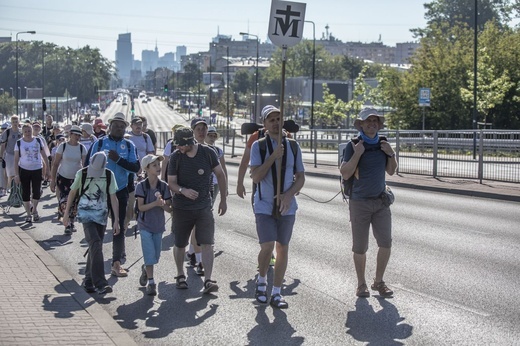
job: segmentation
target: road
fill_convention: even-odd
[[[142,260],[139,240],[127,233],[127,261],[125,265],[130,271],[128,278],[109,278],[115,292],[97,300],[138,343],[144,345],[201,344],[258,345],[344,345],[369,343],[386,345],[403,343],[424,345],[461,344],[516,344],[520,338],[518,315],[520,308],[519,278],[520,248],[518,203],[398,188],[394,189],[397,199],[393,207],[394,229],[393,254],[384,280],[396,292],[393,299],[380,299],[376,296],[357,300],[354,294],[356,283],[351,253],[347,206],[338,196],[328,203],[321,203],[334,197],[339,189],[337,180],[309,176],[299,198],[300,208],[291,243],[289,267],[283,292],[290,306],[286,311],[275,311],[269,306],[258,305],[254,300],[254,279],[258,247],[253,216],[249,200],[242,200],[232,193],[228,199],[228,214],[216,218],[216,255],[214,277],[221,286],[217,296],[201,296],[202,279],[187,268],[189,290],[175,289],[171,234],[165,233],[161,260],[156,270],[159,294],[156,298],[147,297],[138,282]],[[54,220],[56,199],[45,189],[41,222],[26,227],[20,209],[13,209],[14,219],[58,261],[79,283],[83,278],[85,244],[81,230],[69,237],[62,234],[63,227]],[[367,280],[373,277],[375,269],[375,244],[371,238],[367,269]],[[110,268],[111,236],[107,234],[104,248],[107,274]],[[236,166],[229,166],[230,192],[235,192]]]

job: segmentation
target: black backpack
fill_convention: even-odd
[[[353,173],[346,181],[340,174],[340,183],[344,201],[347,201],[351,196],[352,192],[352,188],[355,177]],[[379,136],[379,142],[378,146],[369,149],[365,149],[365,152],[369,151],[373,151],[382,150],[380,145],[381,141],[387,141],[387,138],[384,136]],[[360,138],[356,137],[350,141],[355,145],[359,142]],[[347,147],[345,147],[342,154],[342,158],[344,158]],[[363,156],[363,154],[358,161],[358,166]]]

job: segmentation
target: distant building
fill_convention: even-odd
[[[143,77],[147,71],[153,71],[158,67],[159,59],[159,55],[157,46],[156,44],[155,50],[143,50],[142,52],[141,69],[140,67]]]
[[[396,46],[395,63],[398,64],[408,64],[410,63],[410,59],[415,53],[420,46],[420,44],[415,42],[408,42],[404,43],[397,43]]]
[[[12,38],[10,37],[0,37],[0,43],[5,43],[12,42]]]
[[[119,34],[119,37],[117,41],[117,49],[115,53],[116,61],[116,67],[120,78],[126,86],[129,82],[134,59],[132,51],[131,33],[125,33],[123,34]]]
[[[165,53],[164,56],[160,57],[158,63],[157,67],[162,67],[175,71],[176,64],[175,63],[175,53],[171,52],[167,53]]]

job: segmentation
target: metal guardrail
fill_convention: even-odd
[[[395,148],[399,165],[398,172],[403,173],[467,179],[486,180],[520,183],[520,131],[497,130],[463,131],[381,131],[381,135],[386,136],[391,144]],[[302,130],[294,136],[302,148],[304,163],[319,166],[338,166],[340,159],[340,145],[344,144],[357,135],[357,131],[338,129],[333,130],[318,129],[314,130]],[[219,128],[220,135],[218,145],[224,148],[226,155],[241,155],[248,137],[239,135],[239,130],[231,128],[226,138],[226,128]],[[168,139],[172,137],[172,132],[161,132],[156,134],[158,139],[158,148],[163,148]]]

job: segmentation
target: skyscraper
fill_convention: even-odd
[[[133,59],[131,37],[131,33],[123,33],[125,34],[120,34],[117,43],[117,49],[115,53],[116,59],[116,66],[118,73],[119,77],[123,80],[123,86],[127,86],[130,78],[130,73],[132,69],[133,65]]]

